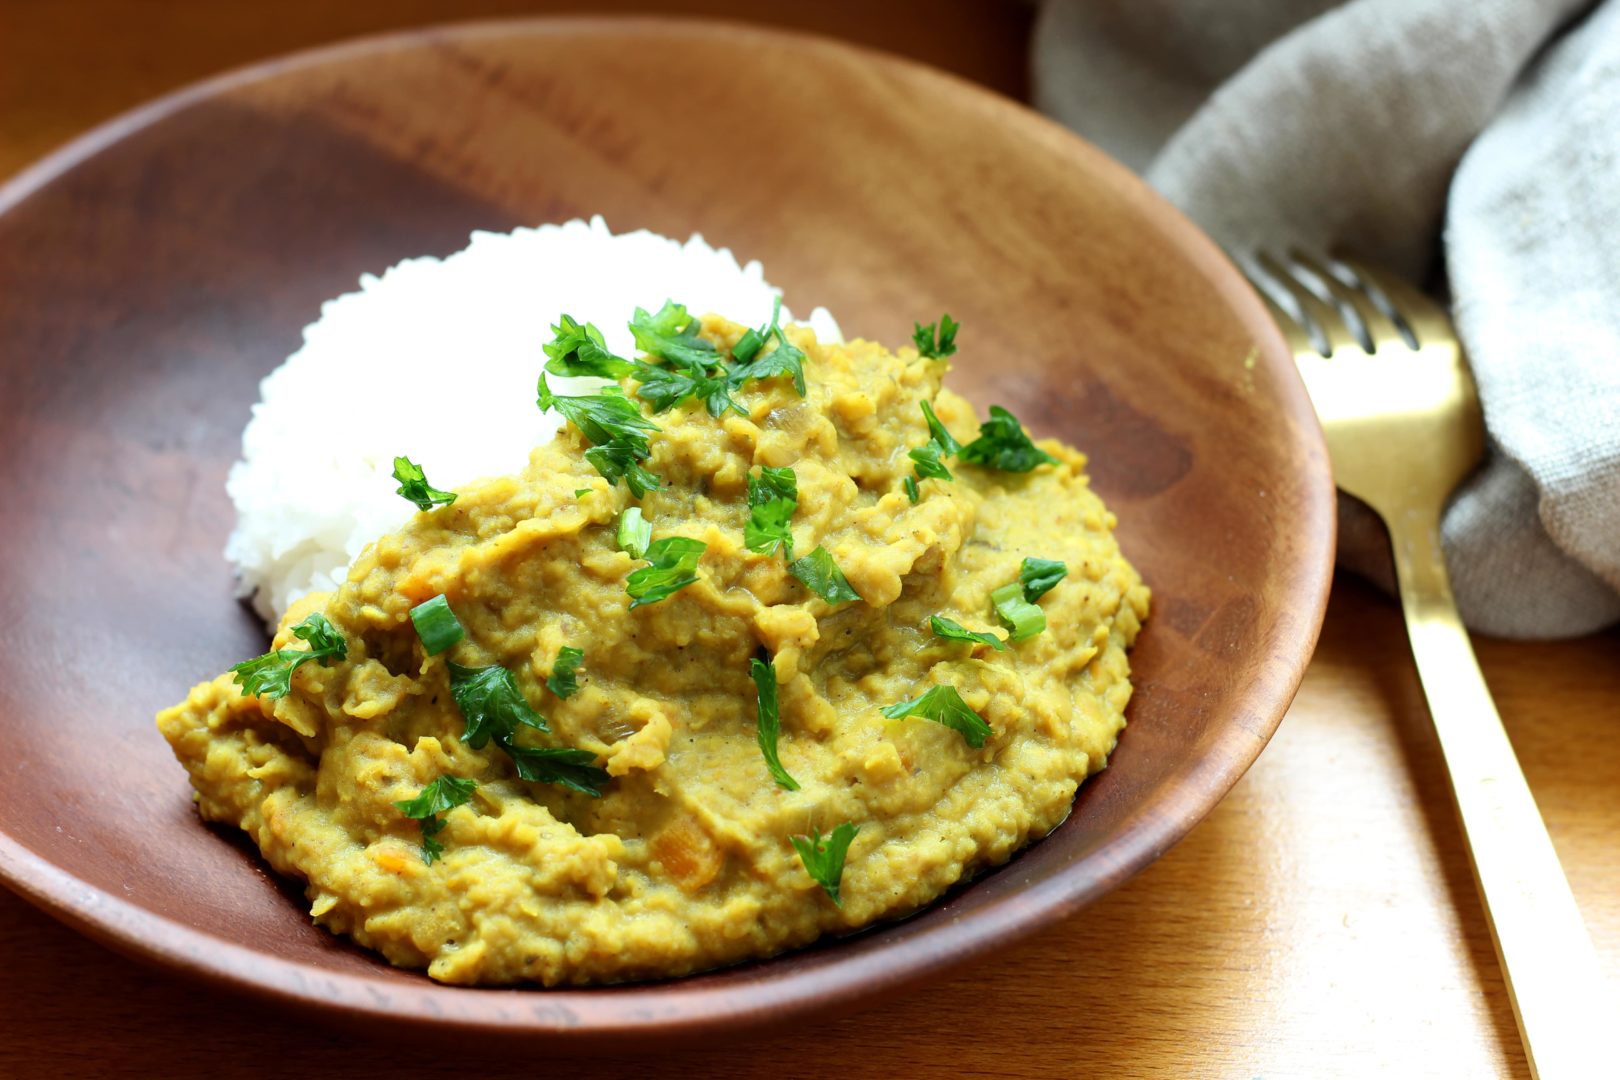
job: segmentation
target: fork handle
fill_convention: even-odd
[[[1506,734],[1457,611],[1442,552],[1438,514],[1417,511],[1388,522],[1403,609],[1419,674],[1451,781],[1481,895],[1533,1075],[1540,1080],[1597,1076],[1601,1062],[1613,1067],[1612,1055],[1600,1055],[1599,1034],[1611,1033],[1616,1020],[1596,955],[1550,838]]]

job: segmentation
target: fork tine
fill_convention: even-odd
[[[1327,344],[1324,354],[1330,357],[1342,348],[1362,349],[1361,344],[1350,330],[1337,310],[1320,299],[1314,291],[1298,279],[1292,267],[1264,250],[1256,253],[1256,262],[1298,305],[1306,320],[1314,324]]]
[[[1375,269],[1357,260],[1341,257],[1337,260],[1348,268],[1365,286],[1370,286],[1382,292],[1396,313],[1412,332],[1418,345],[1451,339],[1455,336],[1450,321],[1444,310],[1433,300],[1399,278]]]
[[[1290,349],[1296,355],[1309,352],[1319,352],[1318,347],[1307,332],[1294,317],[1274,301],[1259,284],[1251,279],[1251,284],[1266,306],[1274,321],[1281,330]]]
[[[1326,263],[1299,249],[1292,249],[1289,254],[1293,261],[1312,273],[1338,301],[1353,310],[1366,330],[1366,339],[1362,343],[1370,352],[1388,344],[1406,346],[1406,340],[1397,326],[1377,305],[1368,294],[1345,283]]]

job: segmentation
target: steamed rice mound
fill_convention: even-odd
[[[290,625],[319,608],[347,641],[347,660],[301,666],[283,699],[244,698],[229,675],[201,684],[158,721],[191,778],[203,817],[244,828],[277,871],[304,880],[312,918],[406,966],[454,984],[578,984],[673,976],[773,953],[914,909],[1063,821],[1080,781],[1106,764],[1131,692],[1127,651],[1147,610],[1148,592],[1113,540],[1113,517],[1088,486],[1083,455],[1050,439],[1040,444],[1058,463],[1015,474],[953,462],[954,481],[924,480],[915,505],[901,487],[913,466],[906,452],[930,439],[919,404],[929,400],[958,441],[972,439],[979,421],[969,404],[939,385],[944,364],[870,343],[822,344],[807,327],[788,334],[805,352],[806,398],[785,377],[759,381],[737,395],[748,415],[713,418],[693,401],[660,415],[648,465],[664,484],[639,502],[657,537],[686,536],[707,543],[693,583],[660,602],[631,610],[625,579],[641,563],[617,547],[614,525],[633,500],[590,467],[575,428],[533,451],[519,473],[466,485],[453,505],[417,514],[367,548],[332,595],[309,595],[286,614],[275,645],[294,645]],[[462,665],[502,664],[551,727],[550,741],[591,752],[611,778],[600,798],[520,779],[501,750],[469,748],[448,681],[446,657]],[[746,477],[761,466],[793,467],[800,487],[792,525],[795,554],[825,546],[863,599],[832,605],[804,588],[780,557],[745,547]],[[931,635],[930,615],[990,631],[990,591],[1016,579],[1024,556],[1065,561],[1069,574],[1040,600],[1049,628],[1002,651]],[[395,808],[444,774],[478,780],[472,799],[444,814],[442,858],[424,863],[419,826]],[[841,908],[808,876],[788,838],[843,822],[859,824],[841,879]],[[991,737],[977,750],[956,730],[920,718],[886,719],[879,710],[947,683],[991,726]],[[773,784],[758,746],[751,658],[770,656],[780,685],[780,758],[801,789]],[[447,655],[427,656],[408,618],[413,605],[443,593],[467,631]],[[560,700],[544,683],[564,644],[584,650],[580,691]],[[727,349],[743,327],[709,317],[704,335]]]

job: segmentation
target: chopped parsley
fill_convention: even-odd
[[[930,431],[930,441],[923,446],[909,450],[908,455],[914,463],[915,477],[906,489],[914,504],[920,496],[917,487],[920,480],[929,478],[952,480],[953,476],[942,460],[947,456],[959,453],[962,447],[939,420],[930,403],[925,400],[919,403]]]
[[[607,350],[602,333],[592,324],[579,325],[570,315],[562,314],[559,323],[551,326],[555,339],[542,347],[549,358],[545,370],[557,376],[588,376],[617,379],[632,372],[635,366],[629,361],[614,355]]]
[[[914,323],[913,341],[920,355],[926,358],[940,360],[956,354],[955,336],[961,325],[947,313],[936,323],[926,324]]]
[[[423,789],[415,798],[393,803],[404,816],[419,821],[422,835],[422,856],[424,863],[431,866],[443,853],[443,846],[435,837],[447,824],[439,815],[466,803],[478,786],[476,779],[441,775]]]
[[[636,395],[651,405],[655,413],[661,413],[690,398],[701,400],[712,417],[718,418],[729,410],[746,416],[746,411],[730,395],[740,384],[731,373],[712,374],[679,370],[638,361],[635,376],[640,382]]]
[[[616,540],[619,548],[635,558],[643,558],[651,541],[652,529],[651,523],[644,519],[642,510],[638,507],[629,507],[621,513],[618,525]]]
[[[814,551],[789,564],[789,572],[808,588],[827,602],[832,604],[860,600],[860,596],[852,586],[824,546],[818,546]]]
[[[579,690],[576,673],[584,657],[583,650],[569,646],[562,646],[559,650],[558,656],[546,681],[547,687],[560,699],[566,699]]]
[[[714,346],[699,335],[701,324],[699,319],[689,315],[685,306],[666,299],[660,310],[654,315],[637,306],[629,327],[638,347],[649,356],[688,371],[702,373],[719,364],[721,359]]]
[[[759,342],[756,346],[751,342],[746,347],[741,340],[738,345],[751,350],[751,358],[732,372],[738,383],[752,379],[765,379],[778,376],[791,376],[797,394],[802,398],[807,394],[803,369],[805,353],[788,341],[780,324],[781,299],[778,295],[775,299],[771,323],[757,335]],[[769,352],[762,351],[774,336],[777,347]],[[733,356],[738,356],[734,347]]]
[[[890,719],[918,716],[941,724],[959,732],[970,747],[980,748],[992,733],[990,725],[964,702],[956,688],[949,685],[936,685],[917,698],[883,708],[882,715]]]
[[[499,665],[471,668],[448,662],[451,694],[464,719],[465,729],[460,741],[474,749],[484,748],[492,736],[498,738],[512,735],[519,726],[531,727],[542,732],[549,732],[549,725],[545,718],[533,710],[517,685],[511,672]]]
[[[564,747],[540,748],[524,746],[515,741],[520,726],[550,733],[546,719],[532,709],[509,671],[498,665],[472,669],[449,662],[451,694],[463,716],[465,729],[460,741],[474,749],[482,749],[491,739],[509,756],[522,780],[554,784],[598,798],[609,777],[605,770],[594,764],[596,756],[588,751]]]
[[[347,659],[347,648],[344,638],[321,613],[313,613],[292,629],[294,635],[309,644],[309,650],[282,648],[233,666],[234,680],[245,696],[278,699],[290,694],[292,674],[303,664],[313,660],[324,666]]]
[[[610,778],[606,770],[595,764],[596,755],[586,750],[567,747],[553,747],[539,748],[519,745],[510,737],[498,738],[497,742],[512,760],[520,778],[526,781],[554,784],[593,797],[599,797]]]
[[[415,505],[422,511],[426,511],[437,505],[448,505],[456,500],[456,493],[437,489],[428,484],[423,469],[404,456],[396,456],[394,460],[393,477],[401,484],[395,492]]]
[[[749,474],[747,481],[747,498],[751,516],[745,527],[745,544],[750,550],[768,555],[773,554],[780,548],[785,559],[792,560],[793,540],[790,523],[797,506],[797,492],[796,475],[791,468],[762,467],[759,476]]]
[[[584,457],[613,485],[623,480],[637,499],[660,486],[660,479],[640,465],[650,454],[647,433],[662,430],[640,412],[639,407],[616,386],[606,386],[599,394],[574,396],[553,394],[542,371],[537,384],[537,404],[543,410],[555,409],[577,428],[591,445]]]
[[[958,460],[1010,472],[1028,472],[1042,464],[1057,464],[1057,459],[1035,446],[1014,415],[1002,407],[993,405],[990,409],[990,419],[980,425],[980,437],[963,447]]]
[[[1008,646],[1002,639],[988,632],[976,632],[968,630],[951,619],[936,615],[930,617],[930,626],[934,634],[942,639],[958,641],[984,643],[999,651],[1005,650]]]
[[[835,905],[841,907],[840,885],[848,848],[859,830],[859,826],[846,822],[834,828],[829,836],[823,838],[819,830],[813,828],[810,837],[800,835],[789,837],[808,875],[820,885]]]
[[[769,771],[779,786],[790,791],[799,791],[799,785],[780,762],[778,747],[780,728],[777,680],[772,661],[756,658],[751,661],[750,673],[757,689],[757,741]]]
[[[1058,584],[1067,574],[1066,564],[1060,561],[1027,557],[1022,562],[1019,574],[1019,581],[1022,586],[1025,600],[1032,603]]]
[[[695,570],[707,546],[704,542],[684,537],[674,536],[654,541],[647,546],[644,556],[651,565],[634,570],[626,579],[626,591],[632,599],[630,609],[664,600],[679,590],[698,581]]]
[[[440,594],[412,608],[410,616],[419,638],[428,655],[436,655],[443,652],[463,639],[465,635],[464,629],[450,607],[446,597]]]
[[[576,499],[585,497],[593,493],[594,489],[587,487],[575,489],[573,494]]]
[[[1025,599],[1024,586],[1018,583],[1012,583],[994,590],[991,594],[992,603],[999,618],[1009,628],[1009,641],[1020,641],[1039,634],[1046,629],[1047,622],[1043,609]]]

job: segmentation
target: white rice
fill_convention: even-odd
[[[444,259],[419,257],[360,279],[360,290],[324,303],[319,320],[304,329],[304,345],[265,379],[243,436],[243,459],[233,466],[226,485],[238,518],[225,552],[258,613],[272,625],[291,602],[308,592],[334,589],[365,545],[407,521],[416,509],[396,493],[392,459],[404,454],[423,467],[432,485],[453,490],[479,478],[516,472],[526,464],[530,449],[551,439],[559,422],[535,407],[535,380],[545,360],[541,348],[560,312],[597,324],[613,353],[631,356],[635,350],[627,325],[637,305],[654,310],[670,297],[696,313],[715,312],[744,323],[766,323],[776,294],[756,260],[741,266],[728,249],[713,249],[696,234],[685,244],[643,230],[615,237],[600,217],[502,234],[475,231],[467,248]],[[807,320],[822,340],[842,340],[831,314],[818,307]],[[554,389],[565,390],[571,380],[554,380]]]

